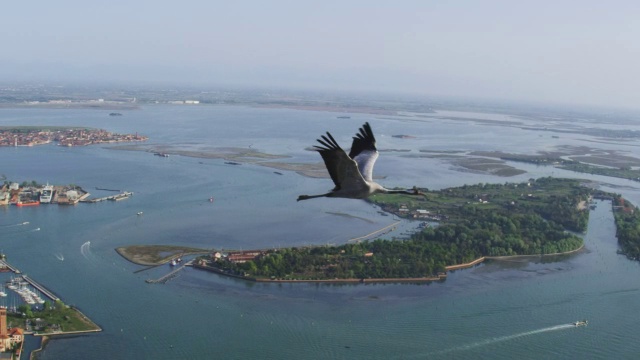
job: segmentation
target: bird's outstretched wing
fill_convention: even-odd
[[[365,187],[366,184],[359,170],[356,162],[348,156],[344,150],[340,147],[328,131],[326,135],[322,135],[317,141],[324,146],[314,146],[323,158],[325,165],[335,185],[334,192],[343,188],[358,188]]]
[[[379,155],[375,145],[376,141],[371,128],[367,121],[359,130],[359,132],[353,137],[353,141],[349,156],[351,159],[355,160],[358,165],[361,174],[364,179],[369,182],[373,181],[373,167]]]

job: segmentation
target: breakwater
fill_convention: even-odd
[[[22,278],[43,294],[49,298],[54,301],[56,301],[61,300],[57,296],[43,286],[39,284],[30,278],[26,275],[22,275]]]
[[[144,280],[148,283],[165,283],[171,279],[177,276],[179,271],[183,270],[185,267],[191,265],[191,262],[187,262],[187,263],[181,266],[180,266],[173,270],[169,273],[157,279],[150,279]]]
[[[0,259],[0,267],[5,267],[9,269],[11,271],[17,274],[20,274],[20,270],[8,263],[6,260],[2,259],[1,261]]]
[[[87,200],[83,200],[83,202],[85,202],[94,203],[108,200],[113,201],[117,201],[126,199],[133,195],[133,192],[123,192],[118,194],[104,197],[91,199]]]

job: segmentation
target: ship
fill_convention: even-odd
[[[28,200],[26,201],[18,201],[18,202],[14,204],[19,207],[26,206],[36,206],[40,205],[40,202],[36,200]]]
[[[572,324],[577,327],[583,326],[587,326],[588,325],[588,321],[586,320],[582,320],[584,321],[577,321],[573,323]]]
[[[41,192],[39,199],[40,203],[51,203],[53,196],[53,186],[47,184],[43,189]]]

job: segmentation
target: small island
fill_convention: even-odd
[[[633,206],[618,195],[595,190],[579,180],[547,177],[518,183],[468,185],[434,191],[423,189],[424,197],[401,195],[376,195],[367,200],[387,213],[404,218],[419,221],[419,230],[408,239],[355,240],[339,246],[318,246],[236,251],[208,250],[165,245],[133,246],[116,249],[118,253],[134,263],[151,266],[163,264],[186,254],[203,254],[187,264],[197,268],[250,281],[269,282],[426,282],[446,280],[447,272],[473,266],[484,261],[523,256],[536,258],[563,255],[578,252],[583,248],[583,240],[578,234],[586,231],[591,201],[595,198],[613,201],[622,252],[634,260],[640,258],[640,216]]]
[[[520,255],[546,255],[577,251],[583,246],[583,239],[569,231],[585,232],[588,218],[588,202],[592,191],[576,180],[544,178],[525,183],[497,185],[483,184],[432,191],[421,189],[426,195],[422,198],[400,195],[375,195],[368,201],[397,216],[423,221],[421,230],[406,240],[383,240],[365,241],[334,246],[276,249],[237,253],[214,253],[211,257],[200,257],[194,266],[228,275],[259,281],[430,281],[444,279],[448,270],[474,265],[487,258]],[[430,222],[440,224],[431,227]]]

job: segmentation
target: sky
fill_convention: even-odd
[[[29,1],[4,1],[0,7],[0,82],[30,82],[147,83],[207,86],[232,86],[315,89],[326,91],[361,91],[540,102],[618,107],[638,109],[640,90],[640,1],[629,1],[429,0],[367,1],[357,0],[287,1],[277,0],[251,1],[183,0],[179,2],[162,0],[116,0],[102,1],[70,0],[33,0]]]

